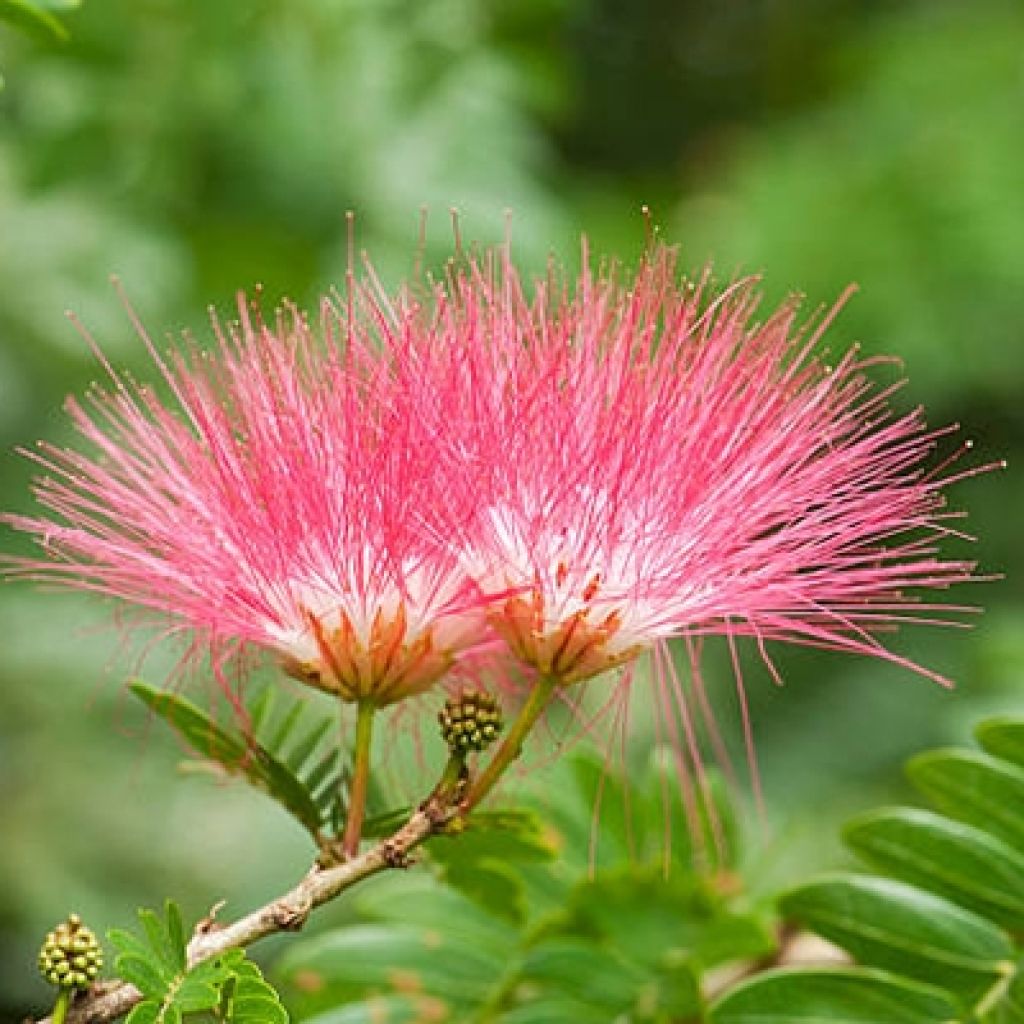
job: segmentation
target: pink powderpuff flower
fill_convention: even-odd
[[[43,444],[28,454],[44,471],[34,490],[53,518],[10,516],[6,521],[36,536],[45,556],[18,560],[14,573],[108,595],[160,614],[168,633],[191,635],[193,651],[207,650],[222,682],[224,661],[247,647],[269,650],[296,679],[350,701],[387,705],[427,690],[487,638],[479,592],[454,553],[430,541],[419,523],[423,510],[438,506],[431,454],[388,403],[388,368],[380,352],[404,330],[401,310],[361,292],[358,313],[340,314],[325,302],[318,332],[295,309],[279,316],[271,328],[239,301],[240,322],[227,331],[213,318],[217,346],[207,353],[186,342],[162,360],[136,319],[135,324],[159,369],[170,400],[123,378],[98,353],[112,384],[66,406],[86,451]]]
[[[683,691],[663,642],[684,637],[704,702],[697,661],[704,636],[725,635],[738,673],[734,637],[752,637],[777,680],[765,644],[778,641],[879,657],[939,679],[881,642],[900,623],[942,620],[931,594],[972,578],[973,563],[941,556],[937,545],[954,531],[942,492],[956,478],[928,465],[945,430],[928,430],[919,409],[896,413],[889,403],[898,385],[878,388],[865,374],[874,362],[853,348],[829,366],[818,352],[820,338],[835,312],[801,327],[795,300],[758,322],[756,282],[741,280],[715,295],[708,273],[693,281],[679,280],[675,250],[658,245],[629,280],[613,265],[593,272],[587,260],[574,289],[553,273],[527,290],[504,252],[472,260],[447,294],[438,289],[434,336],[408,361],[408,388],[425,379],[448,398],[443,409],[422,403],[436,420],[437,456],[453,499],[447,531],[467,571],[492,598],[487,617],[515,659],[541,678],[565,686],[633,662],[639,653],[652,651],[660,699],[683,704]],[[693,758],[699,762],[684,706],[680,713]]]

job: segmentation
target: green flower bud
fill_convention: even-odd
[[[49,983],[65,988],[87,989],[102,968],[102,950],[94,933],[85,926],[78,915],[72,913],[67,920],[48,933],[39,954],[38,963],[40,973]]]
[[[483,751],[498,737],[503,726],[501,709],[497,700],[488,693],[480,691],[464,691],[457,696],[448,700],[438,715],[442,736],[453,755],[464,755],[472,751]]]

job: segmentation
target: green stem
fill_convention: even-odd
[[[64,1024],[71,1001],[74,989],[67,987],[61,987],[58,994],[51,1017],[51,1024]]]
[[[433,793],[440,795],[445,795],[454,793],[462,779],[465,768],[465,757],[461,754],[452,754],[449,758],[439,781]]]
[[[345,855],[350,858],[357,855],[361,836],[361,830],[366,808],[366,801],[370,768],[373,725],[373,716],[376,710],[375,705],[367,700],[361,700],[357,707],[357,717],[353,757],[353,773],[350,787],[346,821],[342,843],[342,848]]]
[[[530,692],[527,700],[512,723],[503,742],[484,770],[472,784],[463,805],[467,812],[479,804],[490,792],[512,762],[520,756],[526,737],[548,704],[558,684],[557,676],[542,676]]]

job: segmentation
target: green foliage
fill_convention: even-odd
[[[504,819],[504,832],[485,827],[461,836],[435,838],[426,847],[436,872],[381,879],[354,896],[358,922],[294,944],[277,967],[298,1018],[317,1024],[368,1024],[386,1014],[388,1020],[444,1019],[529,1024],[555,1020],[730,1024],[1016,1024],[1024,1023],[1024,837],[1024,803],[1013,796],[1024,748],[1024,718],[986,722],[976,731],[984,751],[940,750],[911,759],[907,774],[938,810],[887,808],[859,816],[843,832],[848,847],[878,873],[830,872],[783,892],[777,903],[784,934],[813,932],[851,959],[841,966],[788,966],[755,971],[708,1002],[707,992],[721,988],[719,967],[745,974],[761,960],[786,962],[787,945],[777,949],[763,911],[752,908],[739,890],[739,835],[721,796],[704,808],[696,842],[673,831],[679,849],[668,852],[656,837],[667,821],[679,826],[686,819],[677,793],[662,807],[665,765],[656,750],[646,771],[629,783],[607,774],[593,754],[564,759],[533,804],[533,813]],[[587,853],[599,793],[601,822],[597,849]],[[719,836],[716,856],[707,844],[711,835]]]
[[[319,717],[303,731],[298,726],[307,716],[308,704],[296,699],[283,714],[274,716],[275,690],[271,687],[264,688],[250,707],[248,729],[226,729],[185,697],[136,681],[129,685],[132,692],[176,731],[199,756],[231,775],[238,775],[273,798],[301,824],[319,844],[325,831],[336,832],[344,816],[340,754],[337,745],[322,742],[334,724],[330,716]]]
[[[860,963],[868,963],[927,983],[941,974],[944,988],[975,997],[988,990],[1013,962],[1013,947],[1006,933],[992,922],[941,897],[911,885],[889,879],[845,874],[820,878],[785,895],[781,907],[786,918],[810,928],[852,954]]]
[[[914,757],[908,765],[908,776],[939,812],[907,808],[889,808],[861,816],[849,824],[843,835],[850,849],[885,877],[842,873],[819,877],[782,895],[780,910],[790,924],[811,930],[848,953],[856,964],[840,970],[784,969],[761,973],[724,995],[710,1010],[713,1024],[730,1024],[813,1021],[1002,1024],[1024,1021],[1024,976],[1021,967],[1024,920],[1024,776],[1020,773],[1024,719],[1003,718],[981,724],[976,733],[985,752],[943,749]]]
[[[289,1017],[273,988],[266,982],[257,966],[247,959],[243,950],[232,950],[203,961],[189,968],[187,960],[187,944],[180,912],[173,902],[167,901],[164,918],[149,910],[139,910],[142,935],[118,929],[110,931],[107,938],[118,951],[114,967],[121,978],[137,987],[145,998],[134,1007],[127,1020],[129,1024],[179,1024],[186,1015],[202,1013],[225,1024],[288,1024]]]
[[[80,4],[80,0],[0,0],[0,21],[6,21],[28,29],[42,35],[62,41],[68,40],[68,32],[58,15],[77,8]]]
[[[499,814],[483,827],[429,841],[426,850],[435,872],[380,879],[352,895],[359,922],[291,945],[278,967],[296,1014],[319,1024],[425,1019],[490,1020],[504,1024],[537,1024],[559,1020],[588,1022],[693,1020],[704,1004],[699,982],[703,972],[730,959],[765,956],[773,942],[759,915],[729,893],[733,850],[704,851],[713,868],[694,870],[694,849],[677,834],[675,850],[661,842],[667,822],[686,817],[676,788],[665,790],[665,759],[656,750],[647,769],[628,785],[606,772],[596,754],[571,756],[547,770],[543,791],[531,798],[532,814]],[[736,839],[724,802],[704,817]],[[601,828],[595,834],[594,801],[600,793]],[[674,862],[666,877],[666,858]]]
[[[1011,928],[1024,927],[1024,860],[1019,853],[983,831],[926,811],[906,808],[893,808],[865,815],[850,823],[844,834],[845,844],[871,866],[910,883],[937,893],[961,905]]]
[[[1024,347],[1007,345],[1007,324],[1021,322],[1024,257],[1016,240],[1024,225],[1024,197],[1009,184],[1018,178],[1024,111],[1011,85],[1024,35],[1024,11],[1018,3],[969,4],[915,4],[845,37],[835,56],[834,107],[813,105],[805,113],[743,138],[741,158],[725,168],[713,161],[701,166],[697,194],[676,219],[679,230],[696,248],[695,261],[713,253],[722,270],[740,264],[750,272],[765,268],[774,294],[795,287],[824,302],[852,279],[863,289],[843,315],[846,337],[863,338],[869,349],[896,351],[904,360],[916,394],[924,387],[934,404],[968,392],[999,407],[1024,372]],[[987,411],[975,405],[975,430],[981,429]]]
[[[738,986],[714,1008],[711,1017],[714,1024],[826,1024],[829,1020],[848,1024],[947,1024],[956,1016],[956,1006],[940,992],[927,986],[913,984],[885,972],[867,969],[781,970],[748,981]]]

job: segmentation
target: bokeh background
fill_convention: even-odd
[[[59,403],[97,376],[97,365],[63,313],[73,308],[116,363],[152,374],[108,278],[116,272],[154,335],[190,328],[202,338],[207,304],[229,312],[236,292],[262,282],[268,296],[309,301],[344,275],[346,209],[357,210],[358,240],[390,282],[411,271],[421,205],[430,208],[427,260],[439,262],[451,251],[448,207],[460,209],[464,236],[485,243],[501,240],[507,208],[519,262],[540,269],[551,252],[573,262],[584,231],[596,250],[632,259],[642,245],[641,203],[650,205],[664,237],[680,242],[687,267],[713,260],[721,276],[762,271],[769,301],[799,289],[812,307],[832,301],[850,280],[861,286],[830,335],[835,349],[855,341],[900,358],[909,381],[901,401],[926,404],[932,423],[962,422],[976,464],[1006,457],[1011,468],[959,484],[952,493],[979,542],[961,549],[1002,580],[978,585],[965,598],[987,607],[971,630],[905,634],[893,643],[958,681],[952,694],[894,668],[840,657],[779,653],[787,688],[777,692],[753,662],[748,677],[772,826],[764,862],[785,874],[829,863],[829,821],[900,789],[899,760],[925,745],[962,738],[985,712],[1024,707],[1024,486],[1018,468],[1024,454],[1024,6],[1000,1],[752,0],[721,5],[690,0],[245,0],[90,0],[65,18],[72,40],[59,47],[0,27],[0,462],[2,507],[27,510],[30,467],[13,449],[67,434]],[[180,774],[180,747],[126,697],[122,684],[137,664],[102,604],[10,583],[0,591],[0,1019],[14,1020],[47,998],[32,969],[41,933],[74,907],[102,930],[173,893],[193,916],[224,896],[235,913],[287,885],[308,863],[304,840],[254,794]],[[171,663],[159,654],[147,660],[146,675],[158,682]],[[708,674],[724,691],[732,684],[713,651]],[[26,549],[6,530],[4,550]]]

